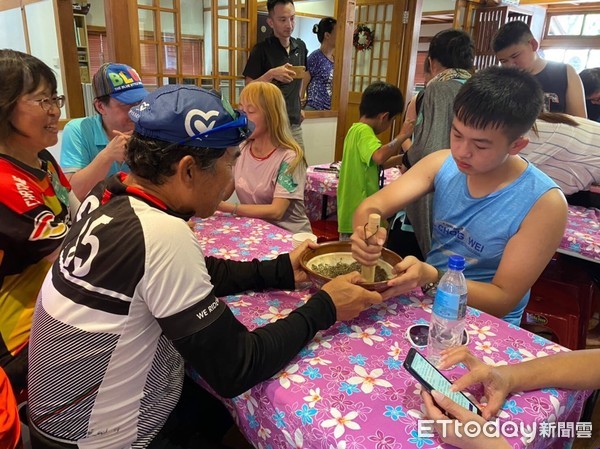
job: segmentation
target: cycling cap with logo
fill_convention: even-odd
[[[142,103],[132,108],[129,113],[130,118],[135,124],[135,131],[143,136],[166,142],[202,148],[225,148],[238,145],[251,134],[250,123],[243,112],[234,110],[228,102],[217,91],[209,91],[193,85],[167,85],[159,88],[147,96]]]
[[[108,95],[121,102],[130,105],[139,103],[148,95],[148,91],[145,89],[140,77],[136,71],[128,65],[115,63],[105,63],[99,69],[93,77],[93,89],[96,98]]]

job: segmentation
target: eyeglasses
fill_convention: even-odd
[[[406,329],[406,337],[413,346],[417,348],[422,349],[426,347],[428,342],[429,328],[429,324],[415,324]],[[467,345],[469,342],[469,335],[466,330],[463,330],[463,333],[460,345]]]
[[[53,105],[60,109],[64,106],[65,102],[65,98],[64,94],[59,96],[55,96],[51,98],[44,98],[40,100],[28,100],[30,101],[38,103],[39,105],[45,112],[49,112]]]

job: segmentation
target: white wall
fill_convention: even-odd
[[[87,0],[90,5],[90,9],[86,17],[86,25],[91,26],[105,27],[106,25],[104,5],[104,0]]]
[[[455,9],[455,0],[423,0],[422,14],[425,15],[430,12],[439,11],[450,11]],[[420,33],[420,37],[432,37],[439,32],[445,29],[452,28],[452,23],[446,24],[429,24],[421,25]],[[418,52],[428,51],[429,43],[418,43]]]
[[[455,0],[423,0],[423,4],[422,9],[423,13],[434,11],[446,11],[455,9]]]
[[[52,0],[44,0],[36,3],[29,4],[25,6],[30,47],[30,53],[41,60],[54,71],[57,81],[57,89],[59,95],[65,93],[61,66],[58,39],[58,32],[50,33],[49,30],[57,30],[55,22],[54,4]],[[61,110],[61,118],[66,118],[66,107]]]
[[[305,13],[321,15],[326,16],[331,16],[335,17],[334,4],[334,0],[312,0],[308,1],[301,1],[295,2],[295,7],[296,13]]]
[[[305,146],[306,158],[308,165],[312,165],[330,163],[334,161],[336,131],[337,123],[337,117],[329,117],[327,118],[308,118],[302,123],[304,146]]]
[[[530,27],[533,35],[540,41],[542,35],[545,21],[546,13],[546,8],[541,6],[523,6],[520,8],[532,13],[532,22]]]
[[[60,165],[60,153],[61,149],[62,135],[63,131],[59,131],[58,136],[58,140],[57,144],[52,147],[46,149],[55,157],[55,158],[59,163]]]
[[[439,32],[446,29],[452,28],[452,24],[425,24],[421,26],[420,33],[420,37],[431,37],[435,36]],[[427,42],[417,44],[419,53],[422,51],[427,52],[429,48],[429,43]]]
[[[13,9],[0,12],[0,48],[8,48],[26,53],[26,44],[23,23],[20,8],[15,8]]]
[[[317,35],[312,32],[313,26],[321,20],[318,18],[300,16],[296,16],[296,21],[294,31],[292,34],[294,37],[299,38],[305,43],[309,54],[320,47],[320,44],[318,40]]]
[[[53,70],[56,75],[59,95],[64,93],[64,89],[60,61],[57,28],[55,22],[54,4],[52,0],[45,0],[25,5],[25,13],[27,20],[28,35],[30,46],[30,53],[41,60]],[[8,48],[20,51],[27,52],[22,16],[20,8],[0,12],[0,48]],[[61,110],[61,117],[65,117],[65,109]]]

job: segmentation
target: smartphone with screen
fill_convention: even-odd
[[[455,402],[468,410],[481,416],[482,414],[478,406],[473,402],[462,392],[453,392],[450,390],[451,382],[438,370],[418,351],[414,348],[410,348],[403,365],[408,372],[429,392],[436,390],[453,400]]]

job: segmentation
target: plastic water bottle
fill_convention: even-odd
[[[432,315],[429,330],[427,353],[428,360],[435,366],[439,365],[440,354],[442,350],[462,344],[462,338],[465,326],[465,320],[467,300],[467,287],[466,280],[462,272],[465,265],[464,257],[456,255],[451,255],[448,262],[448,270],[442,277],[438,285],[433,307]]]

